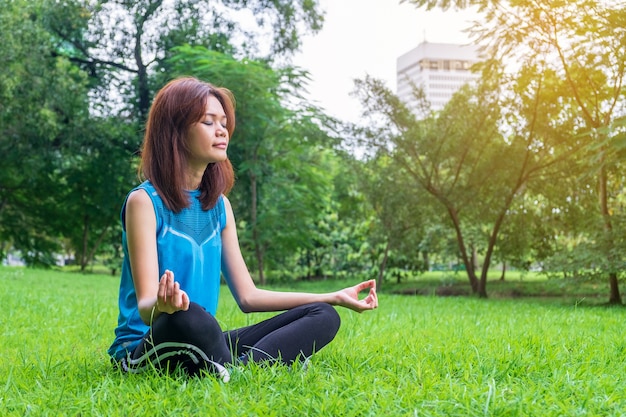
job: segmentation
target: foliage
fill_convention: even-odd
[[[440,155],[427,154],[420,167],[429,174],[420,176],[421,181],[448,209],[456,229],[462,255],[472,283],[470,263],[465,255],[459,230],[473,227],[472,240],[487,232],[490,244],[481,249],[484,258],[481,284],[491,256],[519,265],[539,263],[555,272],[583,273],[592,275],[601,271],[608,274],[611,290],[610,303],[621,303],[618,285],[618,273],[624,266],[624,245],[618,226],[624,223],[621,203],[623,191],[622,161],[624,156],[623,137],[625,56],[623,23],[626,18],[626,9],[617,2],[550,2],[514,1],[506,2],[409,0],[420,8],[475,8],[483,19],[476,22],[469,32],[474,41],[483,46],[484,62],[479,67],[484,85],[498,86],[500,99],[491,104],[501,112],[495,125],[511,151],[498,155],[498,147],[481,139],[470,149],[456,139],[441,144],[431,143],[430,148],[440,150]],[[480,172],[498,174],[483,178],[498,180],[483,186],[485,193],[472,202],[461,195],[447,193],[453,188],[437,187],[439,174],[468,190],[477,190],[476,184],[469,185],[463,172],[441,170],[441,158],[464,157],[474,176],[480,182]],[[477,126],[467,121],[468,106],[458,107],[462,96],[458,94],[437,118],[450,126],[464,126],[469,132]],[[466,217],[473,208],[479,209],[469,222],[455,221],[458,207],[462,207]],[[481,149],[487,170],[473,164],[472,149]],[[474,92],[469,103],[485,103],[487,89]],[[362,98],[373,110],[377,94],[362,94]],[[399,106],[382,93],[387,109],[380,109],[383,113]],[[406,121],[406,113],[395,111],[395,120]],[[422,127],[422,131],[410,137],[425,137],[427,128]],[[505,172],[512,168],[519,171],[509,178]],[[433,169],[423,169],[432,160],[436,161]],[[448,138],[448,132],[442,128],[439,137]],[[511,200],[503,206],[498,201],[500,197]],[[429,114],[413,109],[426,120]],[[457,149],[444,147],[451,142]],[[527,201],[512,201],[524,197],[528,196]]]
[[[306,0],[283,2],[268,0],[229,0],[215,1],[179,0],[172,1],[154,0],[127,1],[101,0],[96,2],[81,0],[69,0],[55,5],[50,22],[51,29],[66,47],[63,52],[69,59],[80,64],[97,82],[100,104],[106,111],[129,116],[141,123],[145,120],[155,88],[151,81],[152,76],[169,72],[166,62],[175,47],[185,44],[203,45],[209,49],[239,56],[275,58],[289,55],[299,48],[300,32],[318,32],[323,21],[316,1]],[[89,25],[78,31],[73,20],[77,15],[88,18]],[[264,50],[259,39],[267,40],[270,50]]]
[[[547,107],[553,102],[540,99],[547,94],[540,75],[528,70],[516,79],[507,78],[492,61],[484,66],[483,78],[473,86],[467,86],[457,93],[440,113],[417,118],[414,112],[377,80],[365,79],[357,83],[357,93],[371,115],[382,114],[389,122],[386,127],[369,132],[364,130],[365,137],[383,153],[387,153],[393,162],[403,169],[399,172],[388,171],[382,175],[403,176],[414,185],[412,193],[426,192],[447,215],[449,224],[456,235],[458,249],[473,291],[480,296],[486,297],[486,279],[502,228],[507,222],[507,216],[515,200],[522,195],[529,181],[559,160],[562,153],[559,143],[558,129],[543,129],[538,117],[547,118],[560,108]],[[483,254],[482,266],[476,272],[476,253],[479,249]],[[386,137],[384,141],[380,139],[381,131]],[[418,90],[415,99],[421,99]]]
[[[232,198],[234,210],[238,215],[242,246],[257,271],[260,283],[265,281],[265,269],[281,269],[293,264],[296,254],[303,253],[308,257],[318,246],[327,247],[327,235],[330,231],[325,225],[334,211],[332,197],[332,184],[336,171],[336,157],[330,147],[331,139],[318,123],[326,118],[315,108],[302,106],[298,88],[305,83],[306,74],[295,68],[272,69],[266,63],[247,59],[239,61],[229,56],[198,47],[181,46],[171,60],[175,75],[192,75],[231,90],[236,100],[237,129],[229,146],[229,155],[237,172],[238,184]],[[318,258],[316,265],[320,268],[324,263]]]
[[[57,200],[58,219],[64,219],[57,227],[61,234],[68,239],[69,245],[76,257],[75,261],[84,269],[90,264],[103,245],[114,245],[121,241],[120,214],[123,198],[137,178],[132,168],[132,154],[128,147],[128,143],[134,143],[136,136],[133,125],[113,118],[103,119],[92,117],[89,121],[89,126],[84,126],[81,143],[66,148],[60,165],[54,175],[55,183],[60,189],[55,193]]]
[[[610,302],[620,304],[621,300],[618,284],[618,271],[622,270],[625,262],[623,240],[616,227],[624,223],[624,214],[620,203],[624,182],[622,171],[623,149],[618,145],[625,131],[620,123],[626,113],[626,89],[624,85],[626,52],[623,24],[626,20],[626,8],[618,3],[597,1],[575,2],[551,2],[547,4],[521,1],[508,4],[486,4],[483,10],[487,22],[479,33],[483,40],[490,40],[490,52],[503,60],[522,57],[525,66],[535,68],[536,72],[549,75],[550,86],[563,108],[561,117],[553,113],[542,124],[546,126],[554,126],[564,119],[563,112],[568,114],[569,123],[562,128],[569,133],[563,140],[573,150],[579,149],[572,157],[581,166],[573,171],[580,174],[576,188],[590,184],[596,202],[585,207],[590,220],[570,226],[580,229],[584,226],[584,238],[578,240],[581,244],[568,253],[574,264],[592,270],[598,268],[606,273],[611,287]],[[577,199],[579,192],[572,189],[565,199]],[[570,262],[565,262],[566,268],[572,266]]]
[[[3,1],[0,5],[0,37],[3,41],[0,46],[0,56],[6,68],[0,75],[0,150],[3,156],[3,168],[0,173],[0,239],[21,251],[27,263],[45,265],[55,262],[50,253],[59,249],[58,232],[54,227],[57,211],[57,197],[54,193],[57,187],[53,173],[61,159],[61,149],[74,139],[74,133],[86,118],[87,95],[85,75],[63,58],[54,55],[53,40],[42,24],[44,17],[41,2]]]
[[[460,91],[442,112],[432,114],[423,100],[420,108],[403,108],[386,88],[370,78],[357,84],[367,105],[365,117],[386,114],[394,123],[351,132],[304,99],[309,73],[284,65],[299,46],[301,33],[318,31],[324,19],[317,1],[278,2],[269,0],[207,2],[194,0],[88,1],[0,0],[0,57],[6,69],[0,76],[0,151],[4,157],[0,178],[0,256],[17,249],[29,265],[54,265],[58,254],[75,260],[83,270],[98,261],[114,271],[119,267],[119,211],[124,195],[134,185],[134,155],[140,146],[142,123],[154,92],[175,75],[192,74],[232,89],[237,99],[238,127],[229,151],[239,177],[231,198],[237,215],[243,253],[260,280],[379,278],[379,285],[408,280],[430,269],[464,269],[474,290],[486,296],[487,270],[497,262],[509,268],[540,268],[552,275],[593,279],[601,274],[609,277],[611,303],[622,303],[617,280],[623,279],[626,219],[623,166],[626,149],[626,117],[624,79],[626,11],[619,2],[506,2],[450,0],[412,0],[418,7],[475,8],[485,20],[476,24],[470,34],[485,45],[485,62],[476,68],[482,76],[480,85]],[[414,85],[418,102],[424,96]]]
[[[130,186],[132,174],[130,156],[137,142],[135,129],[125,119],[101,118],[90,110],[90,78],[60,51],[65,47],[49,29],[55,17],[54,9],[49,2],[9,2],[0,14],[3,20],[2,35],[5,60],[12,70],[0,75],[3,96],[2,103],[1,145],[5,156],[5,165],[0,182],[1,197],[2,239],[21,252],[27,264],[51,265],[57,262],[53,252],[68,257],[76,256],[83,269],[92,261],[102,243],[116,236],[120,205],[119,198]],[[75,15],[74,25],[67,28],[79,36],[87,21]],[[20,14],[28,17],[20,20]]]
[[[87,2],[82,0],[25,2],[19,1],[2,1],[2,39],[1,56],[10,69],[0,77],[2,100],[1,148],[7,159],[6,168],[0,176],[0,209],[2,250],[19,249],[28,264],[51,264],[57,261],[50,254],[60,252],[69,257],[75,255],[82,268],[86,267],[102,248],[108,247],[113,257],[117,253],[115,241],[119,239],[119,212],[121,200],[133,183],[133,162],[130,156],[139,149],[141,123],[148,109],[151,96],[171,68],[166,60],[172,54],[171,48],[184,42],[200,43],[216,50],[251,54],[272,53],[274,58],[289,54],[299,46],[299,31],[318,31],[322,21],[316,2],[224,1],[220,5],[194,1]],[[274,41],[270,50],[261,51],[258,33],[265,32]],[[240,24],[247,19],[251,25]]]
[[[426,232],[435,215],[431,210],[433,206],[427,194],[415,186],[413,182],[403,174],[401,166],[388,155],[381,152],[357,166],[358,174],[356,181],[376,219],[375,227],[367,236],[372,247],[381,249],[373,252],[378,271],[378,288],[382,287],[385,275],[394,275],[399,282],[405,274],[429,269],[428,254],[433,248],[433,241],[426,236],[433,237]]]

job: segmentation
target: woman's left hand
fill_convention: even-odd
[[[376,280],[369,280],[360,283],[352,287],[349,287],[339,291],[336,294],[338,300],[337,304],[360,313],[366,310],[371,310],[378,307],[378,302],[376,290]],[[359,292],[369,289],[368,295],[364,298],[359,300]]]

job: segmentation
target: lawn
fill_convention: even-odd
[[[626,416],[626,342],[624,328],[626,309],[581,302],[560,302],[557,298],[497,297],[481,300],[470,297],[449,297],[393,294],[393,286],[380,294],[380,309],[360,314],[341,309],[342,327],[334,342],[314,357],[308,370],[280,366],[266,367],[252,365],[234,370],[228,384],[209,378],[160,377],[154,374],[122,375],[111,367],[105,352],[111,342],[117,314],[116,301],[118,278],[105,275],[0,267],[2,347],[0,361],[0,416],[408,416]],[[240,312],[224,287],[217,316],[225,328],[245,325],[262,319],[266,314],[246,315]],[[330,288],[332,282],[302,284],[309,289]]]

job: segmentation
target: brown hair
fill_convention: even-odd
[[[210,96],[214,96],[222,105],[227,119],[226,128],[231,138],[235,127],[234,97],[228,89],[217,87],[192,77],[183,77],[171,81],[160,90],[155,97],[148,116],[142,149],[139,171],[140,178],[149,179],[152,183],[168,208],[177,213],[190,205],[188,194],[185,189],[185,168],[187,164],[188,151],[186,138],[191,125],[202,120],[205,114],[207,102]],[[206,210],[215,206],[220,195],[229,193],[234,183],[234,174],[231,162],[228,158],[224,161],[208,164],[199,186],[201,206]]]

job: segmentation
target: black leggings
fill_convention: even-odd
[[[192,302],[188,310],[169,314],[161,314],[154,322],[150,330],[131,356],[128,365],[135,373],[151,366],[170,371],[180,367],[188,373],[194,375],[204,369],[212,371],[211,363],[216,362],[222,365],[226,364],[270,361],[291,364],[297,360],[304,360],[329,343],[335,337],[340,325],[340,317],[333,307],[325,303],[316,303],[300,306],[253,325],[225,332],[222,331],[216,319],[201,306]]]

